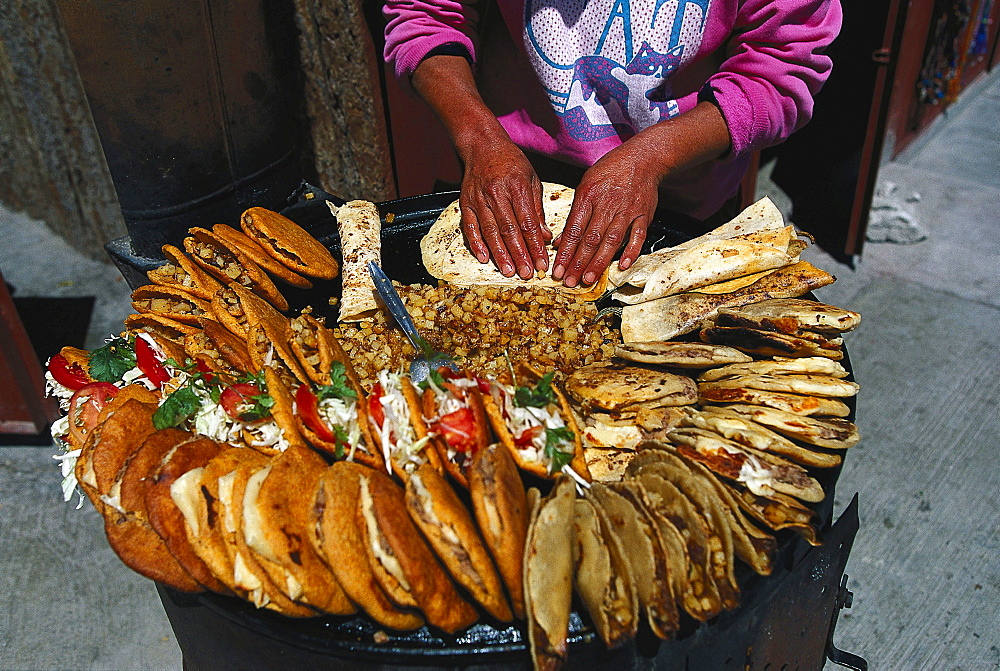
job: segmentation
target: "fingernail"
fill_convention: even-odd
[[[576,287],[577,282],[577,278],[570,276],[565,278],[564,285],[570,288]]]
[[[632,260],[622,258],[619,263],[619,267],[622,271],[628,268],[632,265]]]
[[[524,279],[528,279],[533,274],[530,266],[526,264],[519,266],[518,271],[519,276]]]
[[[596,274],[593,272],[588,272],[583,276],[583,280],[585,284],[589,285],[594,283],[596,279]]]
[[[562,264],[558,264],[554,266],[552,274],[555,279],[561,279],[565,272],[565,268]]]
[[[514,274],[514,267],[509,264],[505,264],[500,267],[501,272],[504,276],[509,277]]]
[[[547,269],[548,263],[547,259],[535,259],[534,265],[536,270],[543,271]]]
[[[489,255],[485,252],[480,252],[476,254],[477,260],[481,263],[487,263],[489,260]]]

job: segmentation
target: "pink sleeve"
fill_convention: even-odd
[[[474,37],[477,18],[472,2],[456,0],[387,0],[382,11],[386,19],[384,58],[393,67],[397,77],[406,81],[429,51],[444,44],[457,43],[465,47],[475,61]]]
[[[832,67],[831,59],[823,53],[840,31],[842,12],[839,0],[745,0],[738,10],[733,36],[728,43],[726,59],[708,82],[730,130],[732,157],[781,142],[811,118],[814,97],[828,77]]]

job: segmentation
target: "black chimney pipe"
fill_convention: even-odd
[[[274,40],[290,40],[293,47],[296,38],[290,22],[282,23],[268,15],[276,4],[255,0],[133,0],[127,3],[92,0],[59,0],[60,12],[104,150],[135,255],[162,260],[161,245],[179,243],[189,227],[237,222],[243,210],[255,204],[279,210],[302,178],[295,120],[288,107],[280,64],[281,46]]]

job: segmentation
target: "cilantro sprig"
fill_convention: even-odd
[[[136,366],[136,356],[134,350],[134,335],[127,338],[114,336],[103,346],[90,352],[88,372],[91,378],[97,381],[114,383],[120,381],[124,374]]]
[[[201,406],[201,400],[194,391],[193,383],[184,386],[171,393],[158,408],[152,418],[153,424],[156,429],[172,428],[181,424],[193,415]]]
[[[333,362],[329,371],[330,385],[321,385],[316,388],[316,394],[319,401],[331,399],[353,400],[357,398],[357,392],[351,387],[346,375],[346,369],[343,363],[339,362]]]
[[[548,405],[556,402],[555,393],[551,383],[554,375],[554,370],[542,376],[542,377],[536,385],[532,386],[520,386],[515,390],[514,399],[515,406],[520,407],[531,407],[542,408]]]
[[[574,436],[572,430],[567,427],[562,427],[558,428],[546,428],[546,440],[544,448],[544,454],[550,459],[549,474],[560,472],[564,466],[570,463],[573,459],[574,455],[572,451],[566,452],[559,449],[559,446],[565,443],[572,443]]]

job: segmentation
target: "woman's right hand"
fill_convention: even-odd
[[[545,225],[541,201],[541,183],[526,156],[511,140],[499,122],[480,97],[468,61],[461,56],[433,55],[421,62],[412,76],[413,86],[429,105],[447,129],[464,165],[460,199],[463,232],[470,250],[484,264],[492,258],[501,273],[509,277],[516,274],[527,280],[536,270],[548,270],[547,242],[553,237]]]
[[[548,257],[546,247],[552,236],[544,221],[541,183],[528,159],[500,128],[502,135],[479,135],[466,145],[457,147],[465,167],[459,202],[462,211],[461,226],[470,250],[480,262],[485,263],[492,259],[502,274],[510,278],[515,274],[524,279],[530,278],[535,272],[548,270]]]

